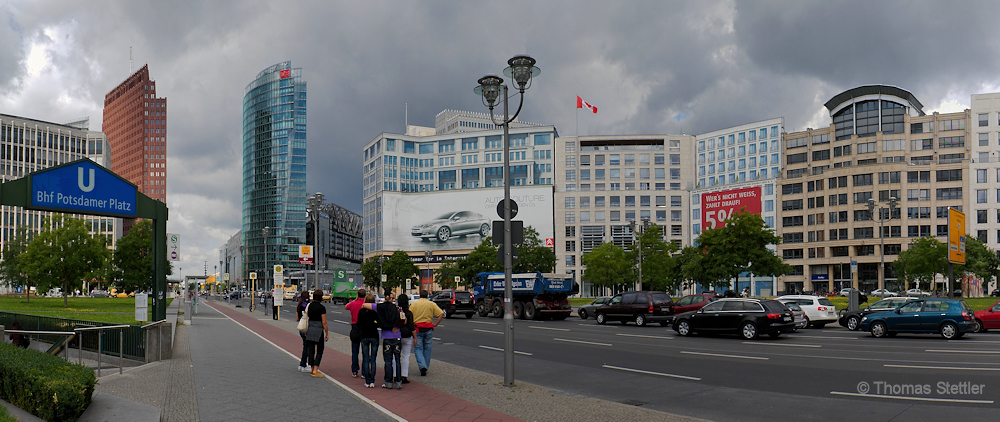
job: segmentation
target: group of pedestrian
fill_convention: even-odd
[[[380,341],[383,358],[384,381],[381,388],[402,389],[402,385],[408,383],[410,355],[415,355],[421,376],[426,376],[430,363],[434,328],[443,320],[444,312],[433,302],[428,300],[426,291],[420,291],[420,299],[410,303],[408,295],[401,295],[396,300],[389,292],[384,302],[376,304],[376,296],[362,288],[358,290],[358,298],[344,306],[351,314],[351,327],[350,338],[352,347],[351,366],[352,377],[364,377],[365,388],[375,388],[376,364]],[[309,329],[300,335],[303,341],[303,350],[299,366],[301,372],[310,372],[313,377],[324,377],[318,370],[328,336],[326,309],[322,304],[322,291],[318,290],[313,293],[311,302],[307,291],[302,293],[298,302],[296,322],[306,316],[309,320]]]

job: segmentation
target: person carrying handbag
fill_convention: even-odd
[[[319,290],[314,291],[312,300],[307,307],[305,314],[309,320],[308,329],[305,335],[307,352],[308,363],[311,367],[311,376],[316,377],[325,377],[318,369],[322,358],[325,347],[325,342],[329,338],[326,313],[326,309],[322,302],[323,291]]]
[[[308,322],[308,318],[305,312],[309,302],[309,296],[308,291],[302,291],[299,295],[299,300],[296,309],[296,320],[300,325],[303,318]],[[307,354],[306,335],[305,331],[299,330],[299,332],[302,342],[302,349],[300,363],[298,369],[301,372],[310,372],[310,370],[307,366],[308,360]]]

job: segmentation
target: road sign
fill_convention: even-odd
[[[299,253],[298,255],[299,259],[299,263],[305,265],[313,265],[313,250],[312,246],[306,245],[299,245]]]
[[[523,237],[524,225],[522,220],[511,220],[511,244],[519,244],[523,243]],[[502,245],[504,241],[504,237],[505,233],[504,228],[504,220],[496,220],[492,222],[492,240],[495,245]]]
[[[966,231],[965,216],[964,212],[957,210],[953,208],[949,208],[949,229],[948,234],[949,252],[948,257],[950,263],[959,264],[966,264]]]
[[[167,234],[167,244],[168,260],[173,261],[179,261],[179,234]]]
[[[552,238],[546,238],[545,241],[544,246],[547,247],[553,247],[554,245],[554,239]]]
[[[500,218],[504,218],[505,201],[510,201],[510,218],[514,218],[517,215],[518,209],[517,203],[512,199],[505,199],[507,200],[502,200],[498,202],[497,211]]]
[[[136,293],[135,296],[135,317],[136,321],[148,321],[148,295],[144,293]]]
[[[251,280],[255,280],[257,279],[257,275],[256,272],[251,272],[250,274],[250,278]]]

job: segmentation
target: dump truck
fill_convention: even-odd
[[[336,281],[332,283],[331,290],[331,301],[334,303],[343,303],[345,304],[357,298],[357,291],[353,283],[349,281]]]
[[[579,286],[570,274],[560,274],[535,272],[512,274],[513,318],[534,320],[541,319],[554,319],[561,320],[571,315],[572,308],[567,296],[579,292]],[[503,302],[505,290],[505,273],[483,272],[476,275],[473,285],[477,313],[482,317],[502,317],[504,311]]]

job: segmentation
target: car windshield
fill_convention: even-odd
[[[829,299],[825,298],[819,298],[818,300],[819,304],[827,306],[834,306],[832,302]]]
[[[459,292],[455,292],[455,299],[461,300],[470,299],[471,299],[471,295],[469,292],[463,291],[457,291]]]
[[[769,312],[775,312],[780,313],[785,310],[785,305],[777,301],[771,300],[770,300],[760,302],[765,308]],[[793,304],[795,306],[799,306],[794,304]]]
[[[802,309],[798,304],[791,302],[787,302],[789,303],[785,303],[785,306],[791,310],[796,311],[801,311]]]
[[[441,215],[435,218],[435,219],[439,219],[446,220],[451,218],[451,217],[456,214],[453,212],[448,212],[448,213]]]
[[[654,304],[663,304],[672,303],[672,298],[665,293],[661,293],[657,292],[652,294],[652,299]]]

